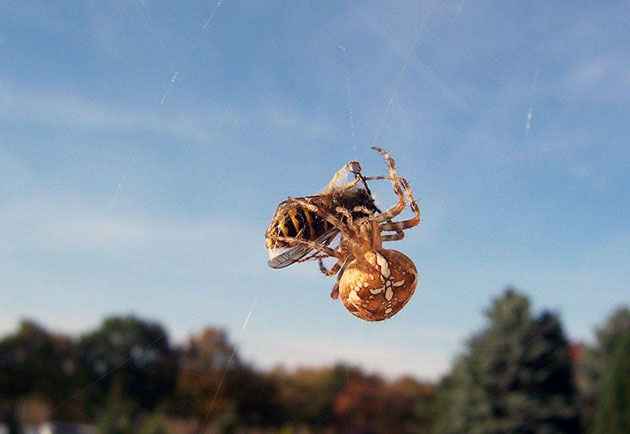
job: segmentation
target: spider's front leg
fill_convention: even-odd
[[[404,194],[399,184],[399,178],[397,174],[395,163],[393,159],[389,153],[381,148],[373,146],[375,147],[371,148],[381,153],[385,158],[389,168],[389,176],[387,177],[381,176],[364,178],[367,179],[390,179],[395,193],[398,198],[398,202],[375,218],[377,222],[385,222],[392,219],[399,214],[405,209],[406,205]]]
[[[382,241],[396,241],[404,239],[405,233],[401,230],[397,230],[395,234],[392,234],[382,235]]]
[[[390,231],[395,231],[399,232],[406,229],[416,226],[420,223],[421,219],[421,213],[413,194],[409,184],[404,178],[399,178],[400,183],[403,185],[406,194],[409,200],[411,208],[414,214],[414,217],[410,219],[397,222],[388,222],[380,224],[381,230]]]

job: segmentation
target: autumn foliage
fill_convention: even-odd
[[[0,366],[0,418],[13,424],[25,425],[52,419],[88,423],[98,423],[99,433],[172,432],[228,432],[256,427],[285,432],[349,432],[358,427],[370,432],[425,433],[433,417],[434,386],[409,378],[390,383],[377,375],[370,375],[357,368],[343,365],[290,371],[278,368],[270,372],[262,372],[243,362],[224,330],[207,328],[192,336],[183,345],[171,346],[164,329],[156,323],[129,316],[107,318],[100,327],[77,338],[53,333],[30,321],[23,322],[15,334],[5,337],[0,343],[2,358]]]
[[[399,433],[403,434],[526,433],[626,432],[630,425],[628,397],[628,337],[630,333],[630,309],[620,308],[597,330],[595,343],[575,345],[568,342],[558,314],[549,311],[533,312],[527,296],[510,289],[494,300],[486,313],[485,327],[473,335],[439,386],[410,377],[392,379],[345,364],[290,370],[280,367],[265,372],[244,361],[224,330],[208,327],[179,344],[172,344],[163,325],[128,315],[106,318],[99,327],[76,337],[52,332],[32,321],[23,321],[15,332],[0,339],[0,423],[13,434],[28,425],[53,420],[95,425],[97,434],[239,433],[244,434],[342,434]]]

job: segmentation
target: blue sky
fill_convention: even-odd
[[[177,341],[209,324],[227,328],[245,358],[262,367],[308,365],[342,360],[392,376],[407,373],[434,379],[445,372],[467,336],[483,325],[483,308],[509,284],[531,296],[536,310],[551,309],[560,314],[572,339],[590,339],[593,330],[614,308],[629,301],[630,252],[630,49],[628,3],[447,1],[345,2],[209,1],[172,2],[163,0],[46,2],[25,0],[2,2],[0,12],[0,333],[12,331],[20,318],[31,317],[56,330],[76,332],[96,326],[105,315],[131,312],[163,322]],[[384,161],[368,147],[375,143],[391,151],[419,199],[424,221],[394,247],[414,259],[421,275],[418,291],[408,306],[389,322],[374,324],[359,322],[328,296],[333,282],[309,263],[278,271],[267,268],[262,235],[279,200],[318,191],[347,160],[360,159],[367,174],[384,173]],[[387,184],[374,186],[381,205],[394,201]]]

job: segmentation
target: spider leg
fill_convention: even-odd
[[[343,254],[333,249],[319,244],[313,241],[308,240],[304,240],[292,237],[274,237],[275,240],[282,241],[288,243],[292,243],[301,244],[316,250],[325,254],[332,257],[341,258]]]
[[[413,194],[408,182],[405,178],[400,177],[399,180],[404,189],[408,199],[411,207],[415,214],[417,214],[418,224],[420,221],[420,211],[416,201],[413,196]],[[373,176],[364,178],[367,180],[391,180],[393,179],[389,176],[378,175],[380,176]],[[395,230],[393,229],[383,229],[386,230]],[[391,220],[387,222],[391,224]]]
[[[403,178],[399,178],[400,183],[403,185],[406,194],[409,200],[411,209],[414,213],[414,217],[410,219],[397,222],[388,222],[380,224],[381,230],[390,231],[399,231],[410,228],[416,226],[420,223],[421,219],[421,213],[408,182]]]
[[[398,183],[399,178],[397,174],[395,163],[393,159],[389,153],[381,148],[373,146],[375,147],[371,148],[381,153],[386,159],[389,170],[389,179],[391,180],[393,189],[399,200],[397,203],[375,218],[377,222],[386,222],[401,213],[405,209],[406,205],[404,194]],[[379,179],[385,179],[385,177],[376,177]]]
[[[338,271],[337,279],[336,280],[330,295],[332,299],[337,299],[339,296],[339,283],[347,265],[352,261],[353,257],[349,256],[345,261]],[[338,264],[339,266],[339,261],[333,268],[334,269]]]
[[[385,222],[391,220],[403,211],[406,207],[406,203],[403,192],[397,182],[392,182],[393,188],[395,193],[398,198],[398,202],[388,209],[374,218],[378,223]]]
[[[382,175],[367,177],[363,178],[366,180],[381,180],[386,179],[390,180],[399,199],[398,203],[375,218],[380,222],[386,222],[381,225],[382,230],[396,231],[397,235],[385,235],[383,241],[403,239],[405,234],[401,235],[401,231],[415,226],[419,224],[421,220],[421,214],[418,206],[408,182],[405,178],[398,177],[396,172],[395,163],[392,157],[385,151],[377,147],[372,148],[376,150],[384,155],[390,169],[390,176]],[[411,209],[414,213],[414,218],[398,222],[391,222],[391,218],[402,212],[401,205],[404,201],[404,197],[401,197],[401,190],[396,181],[397,179],[403,187],[409,201]],[[390,213],[389,217],[384,215]],[[398,213],[396,211],[400,209]]]
[[[402,230],[398,230],[397,232],[396,230],[396,234],[392,234],[382,235],[382,241],[396,241],[401,240],[403,239],[405,235],[403,231]]]
[[[319,263],[320,271],[327,276],[331,276],[337,274],[337,278],[334,285],[330,295],[332,299],[337,299],[339,295],[339,282],[347,264],[351,261],[351,257],[346,257],[342,258],[339,258],[337,262],[333,266],[331,269],[327,269],[323,263],[322,259],[319,259]]]
[[[348,228],[348,226],[343,223],[332,214],[328,212],[322,210],[316,206],[304,200],[298,199],[292,199],[296,203],[313,212],[331,224],[341,232],[343,237],[347,238],[351,238],[351,234]]]
[[[342,257],[340,257],[334,265],[329,269],[327,269],[323,262],[321,258],[319,259],[318,260],[320,271],[327,276],[332,276],[336,274],[340,271],[340,269],[345,262],[346,262],[347,254]]]
[[[383,155],[386,160],[389,170],[389,176],[393,179],[397,179],[398,177],[396,169],[395,161],[394,160],[388,152],[379,147],[373,146],[372,149],[375,150]],[[371,178],[367,178],[365,179],[369,179]]]

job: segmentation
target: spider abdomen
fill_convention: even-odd
[[[402,309],[414,293],[418,280],[418,274],[414,263],[405,255],[395,250],[380,249],[376,251],[369,251],[362,256],[355,259],[347,265],[339,282],[339,295],[345,307],[354,315],[366,321],[380,321],[390,318]]]

